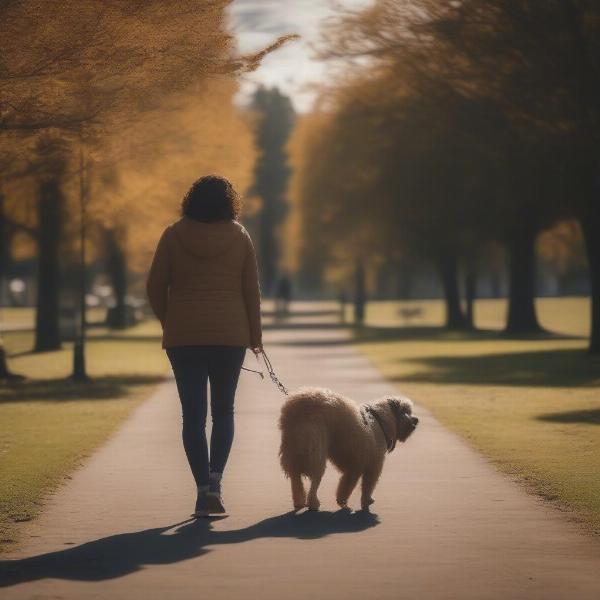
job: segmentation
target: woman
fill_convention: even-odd
[[[221,493],[221,480],[233,440],[234,428],[234,397],[247,346],[256,354],[262,351],[260,305],[260,293],[255,252],[250,236],[238,221],[239,199],[230,182],[219,176],[206,176],[195,182],[182,202],[182,218],[164,231],[158,244],[147,282],[147,291],[150,304],[163,329],[163,344],[172,366],[182,407],[183,421],[183,442],[188,461],[197,486],[198,493],[194,516],[201,517],[225,513]],[[209,452],[205,430],[207,410],[207,384],[210,380],[212,427]]]

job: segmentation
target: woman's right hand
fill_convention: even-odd
[[[251,347],[252,352],[257,356],[262,353],[263,349],[262,343],[261,345],[253,347]]]

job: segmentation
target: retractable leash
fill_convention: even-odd
[[[270,378],[277,388],[285,395],[289,395],[289,391],[279,379],[276,375],[272,366],[272,364],[263,348],[260,353],[263,357],[263,360],[267,369]],[[244,367],[241,369],[251,372],[256,373],[260,375],[261,379],[264,379],[264,372],[255,370]],[[256,354],[257,363],[259,361],[258,354]]]

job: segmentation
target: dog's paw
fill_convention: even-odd
[[[308,509],[311,511],[318,511],[320,507],[320,503],[318,499],[313,499],[315,500],[309,500],[307,504]]]

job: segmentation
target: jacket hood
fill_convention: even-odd
[[[198,257],[207,258],[219,255],[227,251],[241,236],[244,228],[237,222],[233,221],[210,223],[205,223],[184,217],[172,225],[175,237],[188,252]]]

